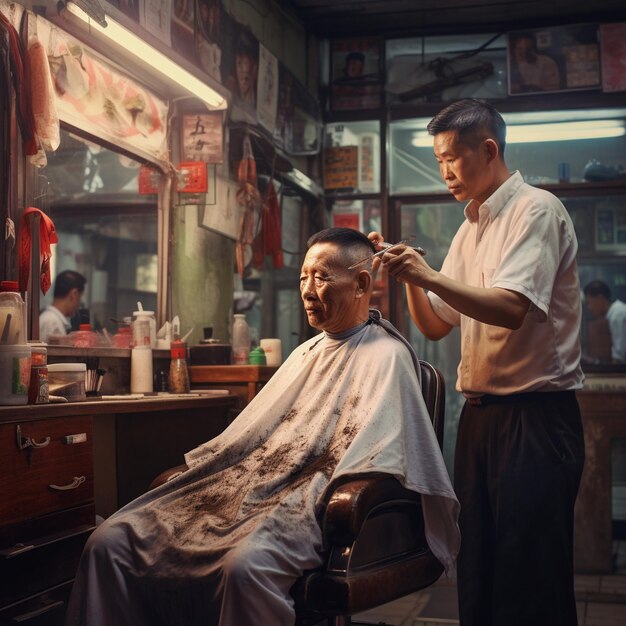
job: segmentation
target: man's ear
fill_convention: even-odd
[[[483,143],[483,148],[487,157],[488,161],[491,162],[497,159],[499,155],[499,149],[497,143],[491,138],[486,138]]]
[[[357,276],[357,282],[356,297],[360,298],[367,294],[370,290],[372,283],[372,277],[369,271],[364,269],[360,271]]]

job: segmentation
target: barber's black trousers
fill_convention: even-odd
[[[458,583],[460,626],[577,626],[573,580],[573,512],[584,461],[584,442],[579,408],[573,392],[546,393],[512,402],[474,406],[466,403],[461,414],[457,439],[455,463],[455,489],[461,504],[460,524],[462,543],[458,566]]]

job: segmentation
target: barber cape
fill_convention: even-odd
[[[222,434],[185,455],[189,470],[125,506],[97,529],[84,552],[71,600],[68,624],[110,625],[199,624],[285,626],[294,622],[295,615],[289,589],[303,571],[321,565],[325,550],[318,519],[333,485],[345,477],[374,472],[390,473],[409,489],[422,494],[427,543],[449,573],[453,571],[460,540],[457,522],[459,509],[419,386],[417,361],[411,347],[375,310],[367,323],[340,335],[321,333],[297,347],[261,391]],[[235,577],[233,562],[244,563],[248,571],[243,589],[231,584]]]

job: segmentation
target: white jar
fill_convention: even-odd
[[[233,331],[233,364],[238,365],[247,365],[248,363],[250,348],[250,331],[244,314],[234,314]]]

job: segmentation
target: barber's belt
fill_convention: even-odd
[[[527,392],[505,395],[496,395],[486,394],[474,397],[466,397],[466,402],[473,406],[483,406],[497,404],[507,404],[531,402],[539,402],[549,400],[565,400],[576,393],[572,390],[567,391],[549,392]]]

